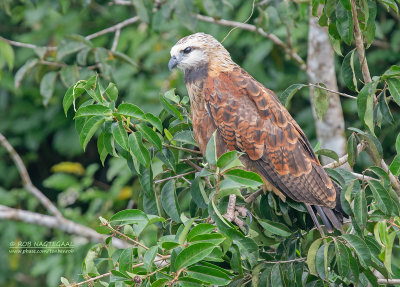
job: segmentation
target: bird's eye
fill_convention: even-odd
[[[190,47],[186,47],[188,48],[185,48],[183,52],[186,54],[190,53],[192,50],[192,48]]]

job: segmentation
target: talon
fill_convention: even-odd
[[[251,213],[247,210],[246,213],[246,214],[249,219],[251,225],[253,218]]]

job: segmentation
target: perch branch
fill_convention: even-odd
[[[49,212],[54,215],[58,218],[62,218],[62,214],[52,202],[38,189],[34,186],[31,180],[27,170],[20,156],[19,155],[5,137],[0,133],[0,144],[7,150],[18,169],[24,188],[38,199],[41,203]]]
[[[377,282],[379,284],[387,284],[396,285],[400,285],[400,279],[378,279]]]

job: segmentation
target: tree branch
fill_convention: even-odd
[[[70,220],[63,218],[59,218],[52,216],[45,215],[29,211],[12,208],[2,205],[0,205],[0,219],[15,220],[47,227],[61,230],[67,233],[73,234],[84,237],[88,239],[93,242],[99,242],[103,243],[108,236],[97,233],[96,231],[90,228],[74,222]],[[127,248],[131,246],[131,245],[117,238],[113,238],[113,245],[117,248]]]
[[[358,54],[363,77],[365,83],[367,83],[371,82],[371,78],[365,54],[364,44],[358,20],[356,2],[355,0],[351,0],[351,7],[353,20],[354,30],[354,34],[356,45],[356,47]]]
[[[344,164],[348,161],[348,154],[346,154],[337,161],[330,163],[322,167],[325,168],[329,168],[333,169],[338,167]],[[364,142],[362,142],[358,144],[357,149],[357,154],[361,152],[364,148],[365,146]]]
[[[0,144],[7,150],[18,169],[24,188],[38,199],[41,203],[50,213],[54,215],[58,218],[62,218],[63,217],[61,213],[53,203],[38,189],[34,186],[31,180],[27,170],[21,158],[5,137],[0,133]]]
[[[377,282],[379,284],[387,284],[396,285],[400,285],[400,279],[378,279]]]
[[[286,53],[294,60],[297,62],[302,70],[306,71],[306,65],[303,59],[295,52],[291,49],[280,39],[275,35],[271,33],[266,32],[261,28],[254,25],[233,21],[222,19],[215,19],[211,17],[199,14],[197,14],[196,17],[199,20],[206,22],[218,24],[223,26],[234,27],[253,32],[257,32],[264,37],[269,39],[275,44],[283,48]]]

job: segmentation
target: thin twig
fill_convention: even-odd
[[[114,40],[113,41],[111,51],[115,51],[117,47],[119,39],[120,33],[121,30],[119,29],[118,28],[115,32]]]
[[[301,258],[296,258],[291,260],[277,261],[264,261],[264,263],[271,264],[289,263],[296,262],[301,262],[306,261],[307,258],[303,257]]]
[[[357,97],[353,96],[340,92],[324,87],[317,84],[314,84],[310,83],[306,86],[310,87],[310,86],[322,89],[332,93],[338,94],[338,95],[349,98],[354,99],[355,99],[356,101]]]
[[[263,189],[261,188],[255,192],[251,193],[245,200],[246,203],[250,203],[254,202],[256,198],[264,193]]]
[[[110,276],[111,275],[112,275],[111,271],[106,273],[105,273],[95,277],[90,278],[84,281],[78,283],[74,283],[70,285],[73,287],[80,286],[90,282],[92,282],[99,279]],[[64,286],[63,284],[62,286]]]
[[[199,20],[206,22],[218,24],[224,26],[233,27],[237,27],[241,29],[253,32],[257,32],[264,37],[269,39],[275,44],[283,48],[286,53],[299,64],[302,70],[306,71],[306,64],[302,58],[294,51],[287,46],[284,42],[275,35],[271,33],[266,32],[261,28],[254,25],[229,20],[221,19],[215,19],[211,17],[199,14],[197,14],[196,17]]]
[[[322,167],[327,168],[332,168],[330,169],[336,168],[344,164],[348,161],[348,154],[346,154],[337,161],[330,163]],[[357,149],[357,154],[359,153],[364,149],[365,145],[363,141],[362,142],[358,144]]]
[[[181,178],[187,175],[189,175],[194,173],[197,171],[191,171],[186,173],[185,173],[170,177],[154,181],[154,184],[158,184],[169,180],[174,179]]]
[[[34,186],[31,180],[27,170],[24,163],[19,155],[4,136],[0,132],[0,144],[7,150],[18,169],[24,188],[37,198],[41,203],[50,213],[54,215],[58,218],[62,218],[63,217],[61,213],[53,203],[38,189]]]
[[[139,16],[136,16],[129,18],[117,24],[102,30],[92,34],[85,37],[85,39],[90,40],[92,39],[108,33],[117,32],[115,31],[120,30],[124,27],[139,21]]]
[[[0,35],[0,40],[2,40],[8,43],[13,46],[27,48],[31,49],[44,48],[47,50],[52,51],[56,50],[58,48],[55,46],[38,46],[33,44],[25,43],[20,42],[7,39],[1,36]]]
[[[167,144],[163,144],[163,147],[171,148],[180,150],[196,154],[202,154],[201,151],[185,148],[171,145]]]

